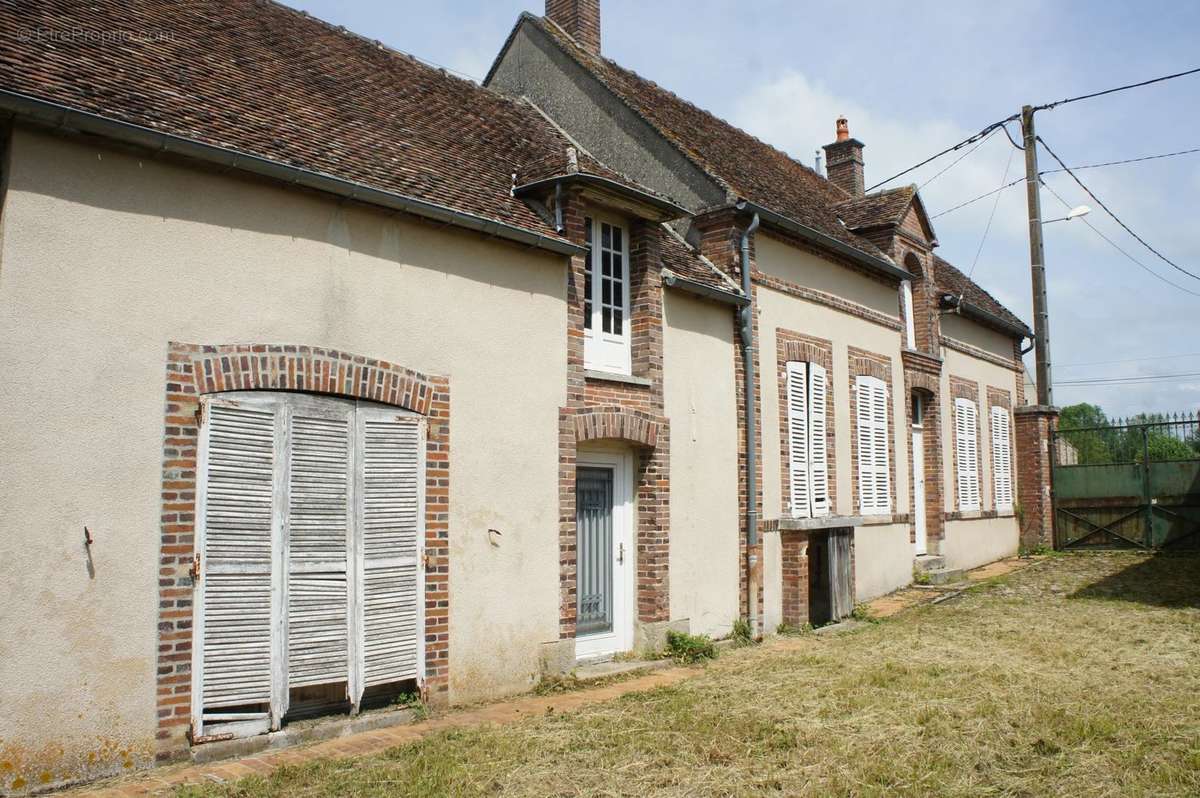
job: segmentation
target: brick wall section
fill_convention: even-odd
[[[186,756],[191,709],[191,670],[193,651],[193,583],[189,570],[194,556],[200,397],[227,391],[294,390],[381,402],[421,413],[427,420],[426,471],[425,669],[427,694],[433,703],[445,703],[448,686],[449,619],[449,513],[450,401],[448,379],[420,374],[393,364],[333,350],[293,345],[244,344],[213,346],[171,342],[167,355],[159,571],[159,607],[156,696],[158,722],[156,753],[159,762]]]
[[[561,27],[584,49],[598,56],[601,51],[600,0],[545,0],[545,15]]]
[[[887,387],[889,488],[892,511],[896,515],[896,476],[894,398],[891,359],[887,356],[852,347],[847,347],[849,365],[847,386],[850,404],[851,480],[852,513],[858,512],[859,504],[858,463],[857,393],[855,389],[855,381],[858,376],[871,376],[881,379]],[[875,515],[872,520],[879,519]]]
[[[984,508],[983,503],[983,472],[984,422],[982,418],[985,411],[980,405],[978,383],[952,375],[949,377],[950,386],[948,406],[949,410],[948,425],[952,435],[952,472],[952,496],[953,500],[951,517],[956,518],[961,511],[957,477],[958,473],[958,452],[954,400],[961,398],[971,400],[977,407],[977,422],[976,426],[978,475],[980,487],[981,513]]]
[[[835,514],[837,509],[836,480],[836,453],[835,414],[837,398],[832,361],[832,344],[831,340],[808,336],[794,331],[778,328],[776,332],[777,371],[776,378],[779,404],[780,468],[782,507],[781,511],[784,516],[791,516],[790,439],[788,427],[787,362],[817,363],[826,370],[827,395],[825,416],[829,506]]]
[[[807,553],[809,533],[805,531],[786,530],[781,532],[782,594],[782,615],[784,624],[794,627],[801,627],[809,622],[809,563]]]
[[[1052,475],[1050,449],[1050,441],[1058,422],[1058,408],[1029,405],[1014,409],[1018,493],[1021,511],[1020,543],[1027,549],[1043,546],[1053,546],[1055,542],[1051,484]]]
[[[925,531],[928,551],[936,553],[944,536],[943,499],[944,476],[941,439],[942,435],[942,417],[940,395],[941,360],[914,350],[902,352],[906,393],[906,423],[911,431],[913,419],[913,393],[920,393],[923,403],[923,416],[922,439],[924,455],[923,462],[925,485]],[[910,480],[910,507],[915,507],[915,480]],[[913,524],[909,540],[915,543],[917,534],[922,534]],[[912,451],[910,446],[909,457],[910,474],[913,473]]]
[[[559,639],[574,639],[577,610],[577,538],[575,509],[575,478],[578,444],[596,439],[628,442],[636,453],[635,491],[637,516],[635,530],[637,619],[647,622],[669,620],[669,516],[670,472],[669,423],[663,414],[663,302],[659,246],[654,223],[629,219],[631,363],[634,375],[649,380],[649,386],[586,377],[584,366],[584,289],[587,264],[584,255],[571,256],[567,279],[567,397],[559,415],[559,530],[560,590]],[[568,191],[563,199],[562,212],[565,237],[581,245],[586,239],[584,219],[591,214],[578,191]]]

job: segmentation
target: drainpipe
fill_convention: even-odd
[[[746,432],[747,504],[746,515],[748,618],[752,636],[757,633],[758,621],[757,605],[758,595],[755,573],[758,559],[754,549],[758,542],[757,521],[757,459],[755,427],[756,423],[755,389],[756,379],[753,355],[753,314],[754,310],[749,249],[750,238],[758,228],[760,222],[759,215],[755,213],[749,225],[742,234],[740,240],[740,254],[742,289],[748,302],[739,309],[739,330],[744,368],[745,426]]]

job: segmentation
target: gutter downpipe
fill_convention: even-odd
[[[746,523],[747,560],[747,613],[752,637],[758,637],[758,586],[756,582],[756,573],[759,569],[758,557],[754,550],[758,543],[757,476],[756,421],[755,391],[756,377],[753,356],[753,320],[754,308],[749,249],[750,238],[760,225],[759,213],[755,212],[749,225],[743,232],[740,239],[740,257],[742,290],[748,302],[739,309],[739,332],[744,368],[744,389],[745,407],[747,488]]]

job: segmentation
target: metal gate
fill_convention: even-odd
[[[1108,548],[1200,548],[1200,426],[1195,415],[1176,416],[1143,416],[1121,422],[1059,430],[1053,438],[1053,481],[1056,547],[1060,549]]]

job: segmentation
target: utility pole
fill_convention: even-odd
[[[1034,127],[1034,107],[1027,105],[1022,108],[1021,119],[1027,177],[1027,195],[1034,320],[1037,404],[1043,406],[1051,406],[1053,402],[1051,372],[1049,330],[1042,223],[1040,201],[1040,181],[1038,171],[1036,139]]]

